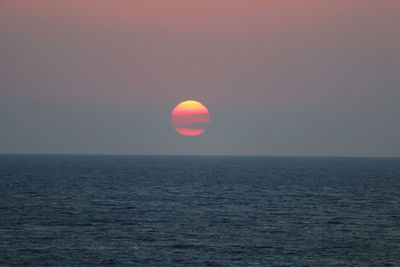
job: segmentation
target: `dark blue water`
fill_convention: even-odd
[[[108,265],[164,266],[400,266],[400,159],[232,157],[97,156],[22,156],[2,155],[0,159],[0,265]]]

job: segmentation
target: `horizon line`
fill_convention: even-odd
[[[156,156],[169,156],[173,157],[178,156],[185,157],[183,156],[194,157],[259,157],[282,158],[369,158],[396,159],[400,159],[400,156],[386,156],[356,155],[273,155],[247,154],[149,154],[121,153],[57,153],[41,153],[37,152],[21,153],[4,153],[0,152],[0,156]]]

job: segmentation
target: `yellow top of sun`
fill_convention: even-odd
[[[180,103],[175,107],[175,111],[180,111],[197,110],[207,110],[207,108],[201,103],[197,101],[193,100],[187,100]]]

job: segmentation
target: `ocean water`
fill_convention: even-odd
[[[159,156],[71,156],[1,155],[0,160],[0,265],[57,266],[99,265],[160,266],[400,266],[400,159],[348,158],[245,157]]]

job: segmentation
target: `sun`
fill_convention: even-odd
[[[171,121],[172,125],[177,132],[183,135],[188,136],[196,136],[200,135],[205,132],[207,124],[210,122],[210,115],[208,110],[206,106],[198,101],[192,100],[187,100],[180,103],[172,110],[171,115]]]

